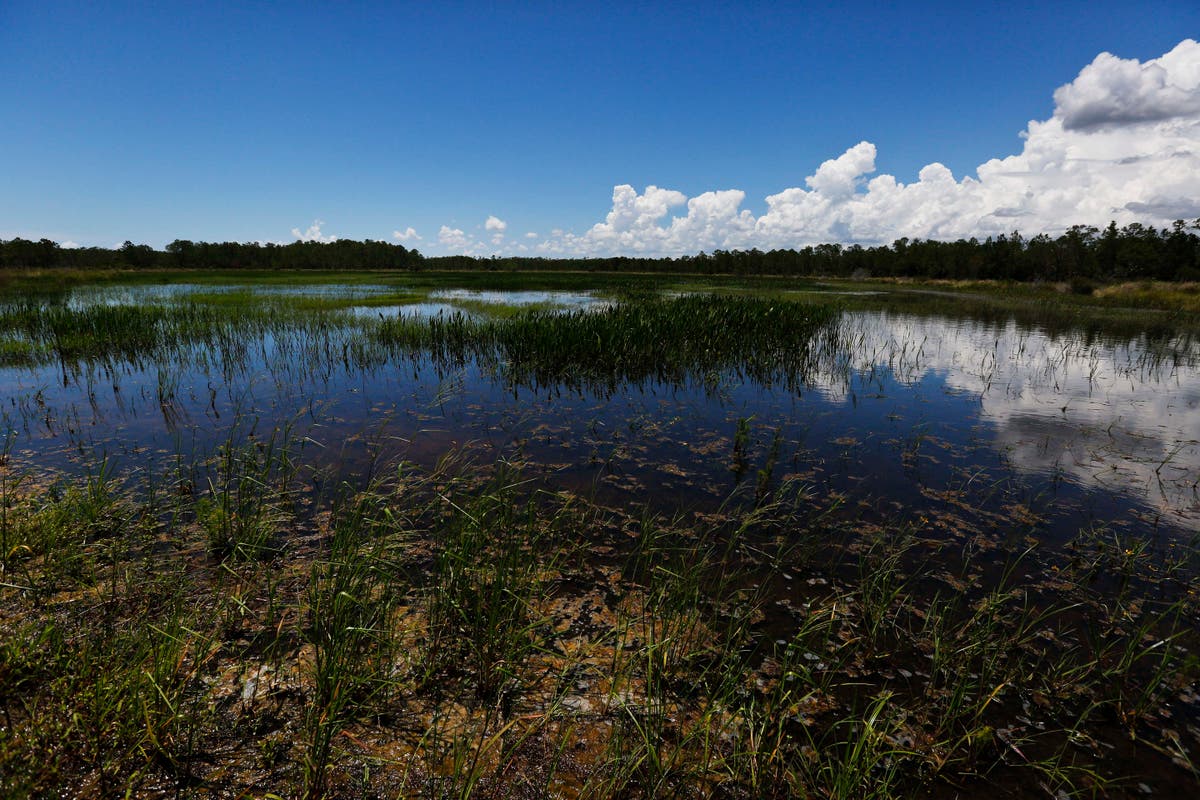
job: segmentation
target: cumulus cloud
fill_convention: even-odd
[[[687,196],[680,192],[649,185],[641,195],[631,185],[620,185],[613,188],[613,207],[604,222],[598,223],[581,236],[554,229],[548,241],[541,246],[543,251],[551,253],[573,253],[584,255],[615,253],[655,254],[672,249],[672,242],[680,239],[677,233],[679,225],[693,226],[690,221],[681,221],[677,217],[667,228],[659,224],[672,208],[680,205],[697,203],[702,215],[712,196],[720,193],[706,193],[689,202]],[[738,192],[737,203],[745,194]]]
[[[472,243],[471,239],[460,229],[451,228],[446,225],[442,225],[438,234],[438,242],[451,251],[462,252],[467,251]]]
[[[484,229],[491,234],[490,241],[496,247],[503,245],[505,238],[505,232],[508,226],[505,221],[493,215],[489,215],[485,222]]]
[[[393,238],[394,238],[402,242],[415,241],[422,241],[422,237],[418,235],[418,234],[413,227],[409,226],[405,231],[393,231]]]
[[[839,157],[823,162],[814,174],[804,180],[814,193],[829,201],[844,200],[850,197],[862,181],[862,176],[875,170],[876,147],[869,142],[863,141],[852,147]]]
[[[328,235],[322,234],[321,228],[325,224],[323,220],[316,219],[308,229],[302,232],[299,228],[294,228],[290,231],[294,237],[300,241],[309,242],[331,243],[337,241],[338,237],[332,234]]]
[[[1050,119],[1030,121],[1021,135],[1021,152],[981,163],[973,175],[957,177],[940,162],[924,166],[913,181],[905,182],[890,174],[876,174],[877,147],[864,140],[820,164],[801,184],[766,197],[766,211],[758,217],[741,207],[746,194],[736,189],[706,192],[690,198],[680,192],[652,185],[639,192],[631,185],[614,186],[611,212],[582,234],[557,230],[535,247],[542,255],[677,255],[718,249],[785,248],[827,242],[881,244],[903,237],[951,240],[1012,232],[1056,234],[1076,224],[1140,223],[1160,226],[1200,216],[1200,44],[1188,38],[1161,57],[1142,62],[1104,53],[1082,69],[1076,79],[1054,91],[1055,109]]]
[[[758,217],[742,207],[746,193],[736,189],[707,191],[690,198],[681,192],[652,185],[639,192],[629,184],[614,186],[610,213],[581,234],[558,229],[529,247],[540,255],[585,256],[629,255],[670,256],[722,249],[795,248],[826,242],[885,244],[900,238],[950,240],[1013,232],[1056,234],[1076,224],[1104,225],[1109,221],[1166,226],[1175,220],[1200,218],[1200,43],[1187,38],[1165,55],[1144,62],[1101,53],[1073,81],[1054,91],[1055,109],[1049,119],[1028,121],[1019,153],[987,160],[973,174],[957,177],[943,163],[930,163],[908,182],[889,174],[876,174],[877,145],[864,140],[818,165],[812,174],[765,198],[767,210]],[[458,230],[443,227],[438,239],[450,252],[481,253],[487,245]],[[520,252],[520,244],[505,244],[506,222],[490,215],[484,225],[494,248]]]
[[[1142,63],[1135,59],[1123,59],[1106,52],[1102,53],[1089,65],[1082,70],[1076,80],[1058,89],[1053,97],[1066,130],[1085,130],[1132,123],[1154,122],[1194,116],[1200,113],[1200,44],[1189,38],[1161,57]]]

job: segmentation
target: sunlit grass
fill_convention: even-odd
[[[713,792],[775,796],[903,796],[931,783],[971,787],[979,774],[1020,775],[1070,793],[1092,793],[1126,778],[1103,763],[1104,742],[1131,742],[1194,761],[1194,746],[1164,733],[1161,714],[1199,675],[1194,648],[1195,580],[1158,588],[1160,600],[1128,588],[1114,601],[1093,594],[1086,574],[1058,561],[1058,587],[1048,592],[1032,552],[1011,551],[997,585],[926,595],[928,547],[905,528],[884,527],[864,537],[790,488],[706,521],[620,514],[576,496],[544,492],[508,465],[492,470],[446,466],[424,476],[404,467],[361,491],[338,490],[312,544],[253,563],[195,560],[206,498],[178,495],[156,508],[117,492],[107,475],[62,487],[8,486],[1,683],[6,726],[0,733],[0,780],[8,797],[75,785],[84,794],[138,796],[163,783],[214,780],[246,788],[267,783],[275,794],[319,797],[400,784],[417,796],[533,790],[590,797],[655,796]],[[811,580],[781,608],[770,584],[782,569]],[[115,504],[120,527],[95,529],[96,513]],[[173,547],[146,550],[143,543],[165,535]]]
[[[663,514],[671,499],[626,508],[553,485],[538,464],[441,462],[428,469],[373,460],[361,476],[325,472],[287,425],[256,435],[257,419],[225,420],[229,435],[208,454],[184,450],[119,474],[109,459],[78,448],[79,473],[46,474],[5,435],[0,463],[0,795],[142,796],[220,792],[286,796],[883,797],[988,791],[988,780],[1028,787],[1034,796],[1091,795],[1169,775],[1173,786],[1196,778],[1197,742],[1185,735],[1197,697],[1197,542],[1172,541],[1170,550],[1128,531],[1090,523],[1063,549],[1030,545],[1016,520],[979,537],[956,537],[901,509],[883,516],[859,511],[791,476],[782,436],[748,414],[731,417],[729,445],[707,456],[740,487],[722,507]],[[699,385],[715,393],[743,383],[802,391],[812,376],[845,367],[856,343],[825,296],[798,302],[765,291],[661,297],[655,284],[625,288],[614,305],[590,311],[504,306],[494,315],[349,315],[358,296],[266,297],[249,289],[195,293],[164,303],[132,307],[10,303],[0,313],[6,365],[92,366],[115,386],[124,362],[152,369],[146,394],[167,413],[187,391],[179,372],[202,360],[231,383],[272,375],[285,389],[292,376],[430,361],[448,374],[469,364],[511,387],[572,388],[603,397],[630,386]],[[29,418],[43,414],[39,389],[3,413]],[[928,447],[920,433],[902,445],[914,457]],[[1147,359],[1169,363],[1176,341]],[[913,357],[906,345],[888,356],[897,365]]]

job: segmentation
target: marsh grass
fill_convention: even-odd
[[[1116,284],[1097,288],[1093,293],[1094,297],[1107,304],[1168,309],[1190,312],[1200,312],[1200,282],[1170,282],[1142,281],[1138,282]]]
[[[104,598],[98,608],[58,600],[53,617],[9,632],[1,658],[7,697],[4,708],[6,727],[0,739],[6,797],[41,796],[46,786],[72,786],[81,795],[110,796],[141,785],[151,773],[163,773],[171,780],[187,781],[206,705],[198,702],[197,679],[213,653],[214,636],[188,606],[184,593],[187,582],[179,572],[142,577],[110,593],[97,586]]]
[[[544,646],[541,630],[547,622],[540,611],[560,552],[547,541],[559,525],[554,518],[546,519],[536,512],[536,503],[516,504],[512,475],[503,470],[496,480],[469,499],[444,497],[451,514],[440,532],[425,594],[429,631],[430,676],[452,674],[462,667],[473,678],[474,690],[481,701],[512,705],[512,694],[520,691],[521,667],[535,650]]]
[[[653,298],[631,303],[620,303],[598,311],[553,313],[535,311],[516,318],[498,331],[509,382],[516,384],[584,386],[601,393],[612,393],[619,384],[653,381],[680,386],[689,376],[728,373],[765,385],[781,384],[794,389],[802,385],[814,367],[818,351],[813,340],[820,335],[833,335],[831,309],[787,302],[738,297],[684,296],[670,299]]]
[[[207,478],[207,491],[196,503],[197,518],[206,533],[210,550],[220,556],[243,560],[270,558],[283,546],[279,536],[291,517],[295,502],[297,457],[302,445],[293,440],[286,428],[274,430],[264,441],[237,444],[233,434],[218,449],[213,477]]]
[[[783,435],[739,414],[716,452],[716,472],[738,478],[727,503],[674,513],[565,492],[538,466],[450,457],[427,469],[372,459],[349,485],[315,469],[311,452],[287,425],[260,439],[254,418],[237,418],[210,459],[188,453],[122,473],[113,461],[86,456],[79,477],[24,472],[7,434],[0,467],[0,711],[0,794],[7,796],[239,796],[889,797],[987,791],[989,780],[1035,796],[1120,794],[1131,786],[1195,784],[1197,558],[1195,542],[1172,541],[1172,550],[1108,525],[1088,525],[1065,550],[1026,544],[1036,526],[1005,520],[986,533],[934,530],[923,516],[872,514],[785,473]],[[187,401],[176,370],[201,360],[232,383],[258,367],[271,339],[267,378],[285,387],[298,376],[423,359],[438,366],[449,398],[468,365],[491,371],[507,386],[574,387],[602,395],[628,383],[701,385],[714,392],[741,380],[798,389],[816,371],[846,366],[833,310],[761,296],[657,298],[635,290],[609,309],[563,315],[536,308],[501,319],[344,316],[335,302],[299,309],[234,293],[119,313],[68,307],[5,307],[4,334],[71,373],[116,382],[125,360],[154,366],[150,402],[175,406]],[[895,363],[919,370],[920,347],[898,349]],[[916,460],[930,445],[920,437],[906,445]],[[39,396],[19,408],[47,415]]]
[[[6,584],[3,659],[4,730],[0,737],[5,792],[18,798],[63,785],[82,795],[140,794],[165,781],[194,791],[212,780],[270,787],[276,795],[336,796],[397,781],[420,796],[491,796],[530,788],[600,797],[676,796],[698,792],[761,796],[900,797],[929,782],[953,785],[986,773],[1021,774],[1071,793],[1100,791],[1122,777],[1105,769],[1100,742],[1114,739],[1168,760],[1195,763],[1194,747],[1165,733],[1162,709],[1198,678],[1187,596],[1150,605],[1129,589],[1121,609],[1098,603],[1085,578],[1063,597],[1028,582],[1035,553],[1015,550],[991,587],[923,596],[929,547],[910,527],[848,535],[839,516],[814,511],[810,494],[785,484],[765,502],[734,503],[706,521],[647,514],[635,519],[542,488],[509,464],[484,471],[460,462],[421,476],[411,468],[385,471],[366,489],[343,488],[332,498],[318,537],[283,558],[274,550],[197,569],[187,537],[187,509],[142,509],[128,496],[121,529],[75,537],[72,559],[26,558],[19,579],[57,593]],[[9,501],[11,532],[29,523],[67,527],[110,502],[104,474],[71,486],[22,484]],[[136,522],[169,527],[179,544],[166,551],[145,550]],[[780,606],[779,570],[813,577]],[[183,496],[171,503],[204,506],[205,498]],[[114,540],[127,542],[114,560]]]
[[[657,381],[680,386],[692,376],[705,376],[711,384],[721,375],[799,389],[815,371],[833,333],[834,311],[828,307],[748,297],[685,296],[672,299],[646,298],[590,311],[566,311],[534,306],[484,318],[457,312],[426,318],[409,315],[347,316],[335,301],[321,297],[308,304],[291,298],[263,301],[249,291],[222,292],[164,304],[76,306],[25,301],[0,307],[0,330],[6,331],[5,366],[32,366],[45,363],[100,364],[112,371],[118,363],[157,365],[160,404],[174,398],[178,371],[183,364],[216,363],[228,380],[245,373],[256,354],[246,343],[270,337],[279,371],[302,365],[313,374],[326,374],[337,365],[368,370],[397,357],[422,357],[447,370],[475,362],[499,374],[508,385],[537,387],[559,385],[611,394],[620,384]]]
[[[328,554],[313,566],[305,603],[308,620],[304,636],[313,649],[311,699],[306,705],[304,719],[307,749],[303,760],[305,797],[323,797],[335,736],[357,717],[378,713],[394,688],[393,665],[397,642],[394,634],[392,610],[403,584],[377,550],[377,536],[386,518],[368,492],[347,497],[334,509]]]

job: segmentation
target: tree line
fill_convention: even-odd
[[[590,258],[489,257],[453,256],[428,258],[413,249],[383,241],[296,242],[289,244],[211,243],[176,240],[160,250],[126,241],[120,248],[65,248],[50,240],[0,239],[0,269],[68,268],[305,270],[571,270],[621,272],[674,272],[708,274],[989,279],[1024,281],[1113,281],[1147,279],[1171,281],[1200,280],[1200,219],[1190,223],[1181,220],[1161,229],[1136,223],[1120,227],[1074,226],[1055,238],[1044,234],[1025,239],[1019,232],[991,237],[943,241],[900,238],[888,246],[824,244],[794,249],[717,251],[673,258],[628,257]]]
[[[18,238],[7,241],[0,240],[0,268],[19,269],[67,268],[90,269],[202,269],[225,270],[403,270],[421,269],[424,259],[418,251],[384,241],[358,241],[341,239],[331,242],[298,241],[289,244],[224,242],[216,243],[175,240],[161,250],[127,241],[117,249],[95,247],[65,248],[50,239],[33,241]]]

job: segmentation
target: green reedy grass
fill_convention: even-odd
[[[193,523],[206,496],[160,495],[166,476],[139,476],[140,495],[109,466],[93,469],[91,481],[8,481],[8,540],[37,535],[38,551],[13,555],[0,588],[0,790],[9,796],[203,793],[205,780],[233,784],[229,791],[311,797],[379,793],[466,797],[545,791],[586,796],[888,797],[981,789],[983,780],[1040,782],[1069,795],[1104,791],[1122,777],[1104,755],[1114,742],[1171,769],[1171,757],[1194,761],[1195,745],[1163,733],[1187,713],[1177,698],[1198,680],[1187,583],[1179,572],[1154,588],[1132,579],[1113,598],[1096,592],[1085,570],[1060,569],[1054,588],[1040,585],[1053,553],[1001,550],[983,566],[964,548],[961,574],[990,566],[989,580],[948,591],[929,588],[937,561],[958,545],[930,546],[914,522],[871,526],[828,510],[810,488],[788,481],[756,502],[750,486],[717,512],[699,516],[619,512],[555,493],[505,463],[479,469],[458,460],[426,474],[379,469],[366,489],[317,498],[312,521],[272,518],[270,541],[289,541],[286,558],[209,558],[207,534]],[[305,476],[297,448],[282,434],[219,465],[196,464],[189,474],[246,478],[283,506]]]
[[[328,556],[313,566],[306,602],[308,620],[304,635],[315,650],[312,667],[313,694],[305,710],[306,752],[303,760],[305,797],[316,798],[324,795],[335,735],[354,719],[377,712],[388,695],[394,690],[393,663],[397,642],[394,635],[392,611],[397,595],[397,577],[375,554],[375,536],[387,519],[368,492],[348,497],[334,513]]]
[[[295,449],[299,449],[286,428],[274,430],[265,441],[239,445],[234,442],[239,429],[235,426],[226,442],[219,447],[213,476],[208,479],[207,491],[196,503],[197,518],[207,535],[210,550],[220,556],[243,560],[268,558],[277,554],[281,545],[278,535],[289,519],[297,467]]]
[[[187,582],[176,572],[125,584],[118,595],[108,597],[99,609],[68,608],[51,622],[30,625],[8,637],[0,654],[0,681],[3,685],[5,726],[0,739],[0,789],[9,797],[42,796],[46,786],[75,786],[80,794],[107,796],[138,793],[150,774],[162,770],[183,780],[194,752],[195,732],[203,723],[204,707],[196,703],[196,678],[211,654],[212,639],[204,633],[183,595]]]
[[[455,298],[447,301],[457,308],[475,317],[493,320],[505,320],[531,313],[563,312],[567,307],[559,303],[550,301],[528,304],[513,304],[498,302],[490,302],[461,298]]]
[[[817,348],[811,342],[816,335],[832,335],[833,310],[787,302],[734,297],[686,296],[672,299],[654,299],[618,304],[599,311],[558,313],[530,312],[497,329],[496,335],[505,361],[503,373],[512,384],[586,386],[602,393],[615,391],[619,385],[653,380],[669,384],[682,384],[688,377],[727,372],[765,385],[782,384],[794,389],[802,385],[816,361]]]
[[[888,530],[872,538],[862,553],[858,553],[859,571],[857,605],[862,627],[868,647],[875,649],[882,647],[888,637],[887,627],[899,617],[895,605],[908,594],[904,589],[908,579],[904,572],[905,555],[916,546],[910,532]]]
[[[865,709],[839,721],[829,728],[822,737],[812,739],[811,746],[814,756],[799,762],[803,785],[810,787],[819,795],[835,800],[867,800],[892,798],[902,794],[904,781],[903,760],[910,754],[893,742],[900,728],[891,694],[884,692],[872,700]]]
[[[53,362],[119,364],[170,363],[181,359],[192,360],[194,348],[220,351],[222,358],[236,358],[245,351],[245,342],[271,334],[317,333],[347,326],[345,317],[336,312],[319,314],[283,303],[213,305],[184,301],[162,304],[94,304],[80,307],[26,300],[0,307],[0,330],[6,331],[8,343],[0,353],[12,357],[4,366],[28,366]]]
[[[534,651],[544,646],[538,629],[546,623],[538,608],[548,588],[548,576],[554,573],[558,552],[548,539],[558,527],[558,520],[541,518],[534,503],[517,504],[512,476],[502,471],[493,483],[467,499],[444,496],[449,515],[437,535],[437,544],[424,597],[430,637],[428,675],[456,673],[455,665],[465,668],[466,677],[481,702],[510,703],[512,693],[519,691],[523,665]]]
[[[2,564],[6,570],[25,576],[20,588],[45,593],[68,586],[93,580],[98,548],[88,546],[109,539],[134,527],[134,508],[129,498],[122,492],[107,460],[101,460],[83,480],[69,482],[54,482],[35,493],[29,475],[12,475],[4,467],[0,482],[2,513],[0,520],[4,549]]]
[[[814,371],[824,351],[814,338],[832,339],[834,312],[826,307],[745,297],[688,296],[672,299],[644,298],[591,312],[562,312],[529,307],[498,318],[480,319],[459,313],[424,319],[403,315],[381,317],[343,315],[327,297],[309,303],[284,297],[251,303],[252,293],[232,292],[156,305],[91,305],[83,307],[27,302],[0,307],[0,330],[6,331],[7,366],[33,366],[46,363],[155,364],[160,372],[199,361],[221,364],[225,375],[257,356],[246,344],[271,336],[280,364],[304,363],[313,371],[340,365],[370,368],[397,357],[425,357],[448,368],[474,360],[495,371],[510,385],[563,385],[610,393],[623,382],[660,381],[679,385],[690,378],[710,382],[720,374],[798,389]]]

